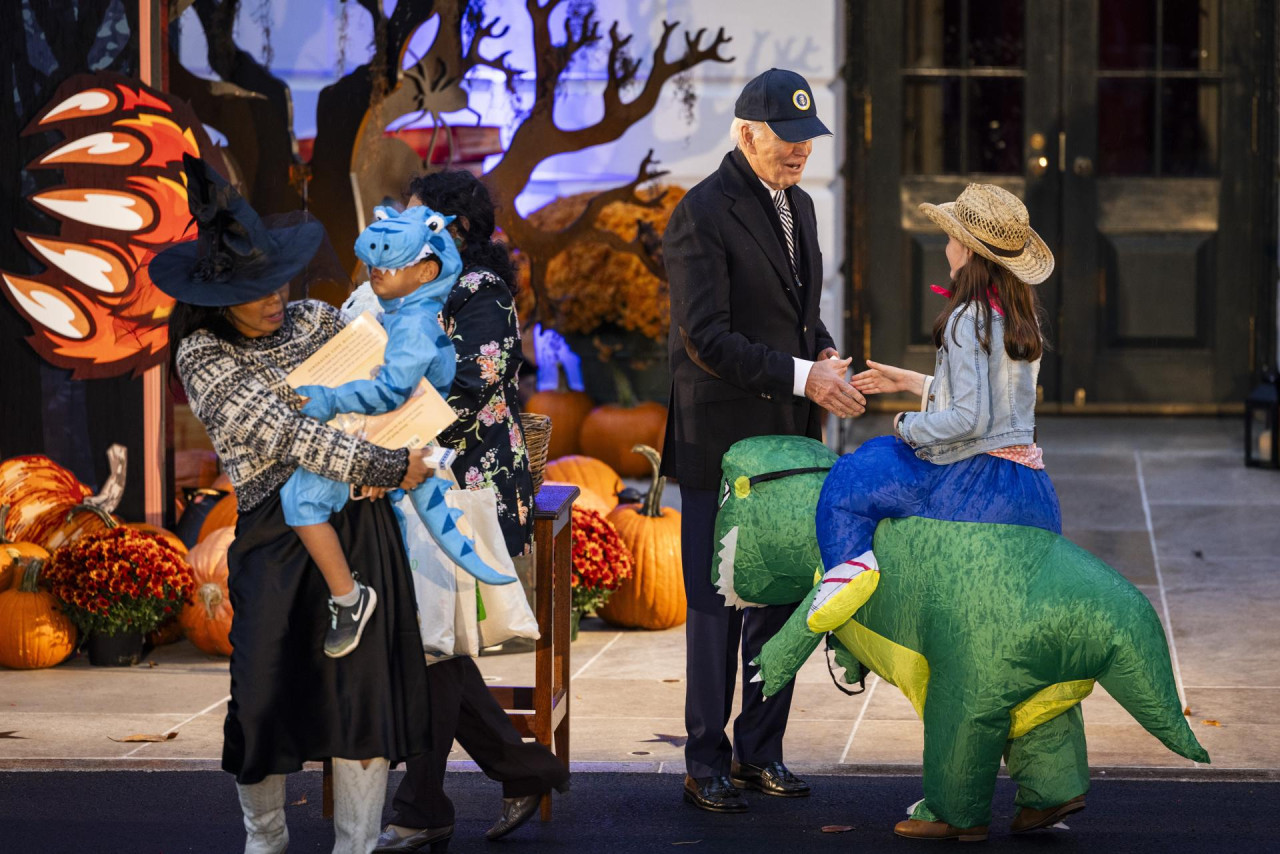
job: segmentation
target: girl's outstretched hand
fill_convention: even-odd
[[[854,388],[865,395],[874,394],[887,394],[901,392],[922,393],[924,376],[916,372],[867,360],[868,369],[853,376],[850,381]]]

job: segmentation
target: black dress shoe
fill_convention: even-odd
[[[732,781],[737,787],[753,789],[768,795],[782,797],[808,797],[811,789],[808,784],[794,776],[779,760],[763,766],[758,766],[746,763],[740,763],[735,760],[731,768]]]
[[[543,795],[536,794],[512,798],[503,798],[503,810],[500,818],[484,835],[490,841],[499,839],[509,834],[530,819],[537,810]]]
[[[409,852],[422,850],[429,847],[431,854],[445,854],[454,830],[453,825],[437,828],[428,828],[402,836],[393,825],[388,825],[381,833],[376,841],[372,854],[393,854],[393,852]]]
[[[683,797],[686,802],[706,811],[721,813],[741,813],[748,811],[748,805],[730,779],[724,776],[697,778],[685,776]]]

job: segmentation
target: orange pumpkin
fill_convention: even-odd
[[[75,626],[63,612],[53,594],[39,589],[38,577],[45,561],[36,557],[19,557],[16,569],[16,583],[10,588],[0,592],[0,665],[17,669],[31,669],[53,666],[64,660],[75,649],[77,634]]]
[[[647,459],[652,468],[651,484],[642,504],[621,504],[608,517],[630,550],[633,561],[633,572],[598,611],[599,616],[613,625],[651,629],[664,629],[682,625],[686,619],[686,605],[681,556],[681,516],[675,509],[660,506],[664,480],[659,474],[660,456],[654,448],[639,444],[632,449]]]
[[[40,521],[52,512],[59,516],[91,494],[91,490],[83,484],[69,471],[45,456],[30,455],[15,457],[0,463],[0,503],[11,508],[5,520],[3,533],[9,540],[39,543],[41,539]]]
[[[227,527],[234,528],[238,520],[238,514],[235,493],[222,497],[204,519],[197,537],[197,544],[201,543],[214,532],[221,528]]]
[[[579,496],[575,499],[574,506],[597,511],[602,516],[607,518],[612,509],[616,504],[616,498],[612,501],[607,501],[592,489],[588,487],[579,487]]]
[[[548,416],[553,420],[547,456],[552,459],[575,453],[579,450],[579,436],[582,425],[594,406],[592,399],[584,392],[568,390],[537,391],[524,406],[524,411]]]
[[[99,493],[88,500],[89,488],[80,483],[72,474],[46,457],[18,457],[0,464],[0,503],[14,506],[6,531],[9,537],[39,544],[52,551],[50,544],[59,530],[71,524],[67,533],[75,534],[76,525],[86,525],[91,531],[102,527],[91,519],[74,520],[82,503],[96,505],[109,515],[118,505],[125,488],[127,452],[123,445],[115,444],[107,449],[110,472]],[[65,538],[59,538],[58,544],[65,542]]]
[[[554,481],[570,483],[585,489],[589,489],[604,500],[610,510],[618,504],[617,494],[622,490],[623,485],[617,473],[607,464],[598,459],[579,455],[571,455],[551,460],[546,467],[544,481]]]
[[[211,532],[185,556],[191,568],[195,586],[193,601],[184,606],[180,619],[187,638],[198,648],[208,653],[229,656],[232,651],[229,635],[233,614],[227,584],[228,577],[227,556],[228,550],[235,537],[234,528],[224,527]]]
[[[63,522],[51,530],[42,544],[51,553],[63,546],[71,544],[87,534],[120,526],[120,521],[101,508],[90,504],[77,504],[66,512]]]
[[[583,423],[580,435],[580,445],[583,453],[597,458],[608,464],[622,477],[642,477],[648,473],[648,464],[644,457],[633,451],[634,446],[642,444],[655,447],[661,453],[667,415],[666,407],[651,401],[646,401],[630,407],[614,404],[608,404],[595,408]]]
[[[13,542],[4,537],[5,521],[10,510],[9,505],[0,505],[0,591],[8,590],[12,586],[14,567],[18,558],[25,557],[37,557],[43,559],[47,559],[49,555],[47,551],[38,545],[30,542]]]

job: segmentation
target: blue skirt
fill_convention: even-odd
[[[824,569],[830,569],[871,549],[876,527],[882,519],[916,516],[940,520],[1033,526],[1061,534],[1061,518],[1057,494],[1046,472],[984,453],[952,464],[938,465],[918,459],[909,445],[894,435],[871,439],[851,454],[841,456],[825,481],[818,503],[816,526]]]

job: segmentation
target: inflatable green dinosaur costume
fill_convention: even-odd
[[[1053,532],[1033,527],[912,517],[881,522],[874,539],[881,574],[873,595],[835,632],[837,657],[847,674],[859,672],[855,659],[906,694],[925,724],[924,794],[914,818],[944,821],[960,829],[988,824],[995,781],[1002,756],[1019,788],[1016,804],[1034,810],[1065,803],[1088,790],[1088,771],[1080,703],[1097,681],[1140,723],[1174,752],[1201,763],[1210,761],[1182,715],[1162,626],[1146,597],[1111,567]],[[814,531],[828,521],[820,504],[824,467],[837,458],[817,441],[795,437],[759,437],[738,442],[726,455],[716,538],[723,544],[713,565],[713,579],[738,605],[800,603],[792,619],[765,647],[758,662],[767,695],[785,685],[823,637],[807,628],[808,609],[823,570]]]

